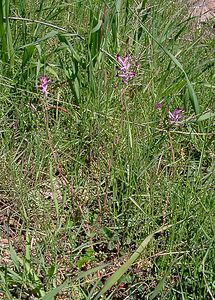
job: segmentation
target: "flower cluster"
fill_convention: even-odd
[[[37,88],[41,90],[43,94],[47,97],[48,95],[48,85],[49,81],[47,77],[45,76],[40,76],[38,86],[37,84]]]
[[[174,109],[171,113],[171,111],[168,111],[169,123],[171,124],[175,124],[179,122],[182,118],[183,117],[182,113],[183,111],[182,109],[178,107],[179,108]]]
[[[180,108],[178,107],[176,108],[172,111],[168,110],[168,118],[169,124],[173,125],[177,125],[179,121],[180,122],[182,120],[183,116],[183,110]],[[157,102],[154,106],[155,109],[157,110],[161,110],[162,108],[162,104],[161,102]]]
[[[117,72],[117,77],[122,78],[122,82],[126,84],[128,84],[129,79],[133,78],[136,75],[135,72],[131,71],[129,71],[131,64],[129,62],[129,58],[127,54],[124,59],[121,58],[119,54],[117,54],[116,59],[116,61],[118,65],[116,66]]]

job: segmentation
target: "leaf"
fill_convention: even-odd
[[[0,54],[3,60],[3,61],[7,61],[7,41],[5,29],[4,22],[4,16],[3,1],[1,1],[0,4],[0,36],[1,50]]]
[[[23,280],[22,276],[21,276],[17,273],[11,269],[8,269],[7,271],[7,275],[9,279],[10,277],[12,281],[17,284],[19,283],[19,284],[23,282]]]
[[[155,288],[152,294],[149,298],[149,300],[151,300],[155,299],[163,288],[164,287],[167,276],[167,273],[160,281],[159,283]]]
[[[147,236],[145,239],[134,253],[118,270],[113,274],[111,276],[107,281],[102,289],[97,295],[94,300],[97,300],[109,290],[122,276],[131,266],[138,258],[151,240],[154,236],[154,235],[167,229],[173,226],[171,225],[167,226],[165,226],[161,228],[157,231]]]
[[[143,210],[135,200],[131,197],[128,198],[138,207],[139,211],[140,209],[145,215],[145,212]]]
[[[33,54],[35,49],[35,45],[33,45],[26,47],[24,50],[24,52],[22,62],[22,66],[25,66],[26,64],[31,58]]]
[[[42,300],[54,300],[54,297],[65,288],[69,287],[71,283],[72,282],[78,280],[79,280],[86,277],[91,274],[97,272],[97,271],[102,269],[108,265],[109,264],[105,264],[91,269],[85,272],[81,272],[79,276],[75,277],[69,284],[69,279],[68,279],[63,283],[57,287],[53,289],[44,295],[41,299]]]
[[[215,65],[215,58],[214,58],[207,60],[202,63],[198,65],[194,68],[195,70],[202,69],[203,69],[201,73],[201,74]]]
[[[174,264],[176,263],[177,259],[174,259],[168,268],[168,269],[163,277],[159,282],[155,288],[154,288],[153,292],[148,295],[147,294],[147,299],[151,300],[156,299],[160,292],[164,289],[166,280],[169,275]]]
[[[58,32],[59,31],[55,31],[53,30],[51,31],[44,36],[44,37],[39,39],[36,41],[32,43],[27,44],[20,47],[20,49],[23,49],[30,46],[34,46],[39,44],[43,41],[47,40],[56,36],[57,36]]]
[[[14,299],[11,294],[8,288],[8,283],[6,281],[5,275],[4,273],[0,271],[0,283],[3,290],[5,294],[7,300],[12,300]]]
[[[47,73],[52,74],[55,78],[59,80],[58,74],[57,73],[52,67],[48,66],[46,66],[45,69]]]
[[[202,115],[198,118],[197,119],[198,122],[204,121],[211,118],[215,117],[215,112],[213,112],[209,111],[211,112],[206,112],[206,113]]]
[[[11,258],[17,270],[19,270],[20,266],[22,266],[23,265],[23,261],[17,256],[16,252],[13,247],[11,243],[9,245],[9,250]]]
[[[196,96],[195,92],[191,83],[186,73],[185,72],[186,71],[183,71],[185,75],[186,80],[187,82],[188,90],[191,101],[191,103],[196,114],[199,114],[200,113],[200,109],[197,97]]]
[[[122,0],[116,0],[116,4],[115,2],[116,8],[116,12],[119,13],[120,13],[121,8],[122,4]]]
[[[58,34],[58,38],[62,45],[63,43],[66,48],[67,46],[68,51],[73,54],[73,56],[76,60],[78,62],[82,61],[81,60],[81,58],[77,51],[73,48],[71,44],[67,38],[66,35],[62,34]]]
[[[51,265],[48,270],[47,272],[47,276],[50,278],[52,278],[56,272],[56,266],[55,265]]]
[[[54,300],[54,297],[65,288],[68,287],[68,282],[70,281],[66,280],[64,283],[53,289],[44,295],[41,299],[42,300]]]
[[[98,31],[101,27],[102,23],[102,20],[98,20],[98,21],[97,25],[93,28],[91,32],[94,33]]]
[[[26,240],[25,259],[24,263],[25,261],[25,266],[27,273],[27,275],[30,271],[31,267],[30,268],[31,255],[31,251],[30,247],[31,244],[29,232],[27,229],[26,234]]]
[[[73,83],[75,95],[77,100],[79,101],[80,97],[80,87],[78,78],[75,78],[74,82]]]
[[[100,270],[105,268],[106,267],[110,265],[111,264],[105,264],[101,265],[97,267],[90,269],[84,272],[81,272],[80,275],[76,276],[78,277],[73,280],[79,280],[88,276],[94,273],[95,273]]]

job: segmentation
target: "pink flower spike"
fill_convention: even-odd
[[[129,58],[127,54],[126,55],[124,59],[123,60],[119,54],[118,53],[116,57],[117,67],[116,65],[117,72],[116,76],[122,78],[122,82],[126,84],[128,84],[128,80],[132,78],[136,75],[135,72],[131,71],[129,71],[130,67],[131,67],[131,63],[127,62],[129,61]]]
[[[39,88],[43,94],[47,97],[48,95],[48,87],[49,79],[45,76],[40,76],[39,78],[39,82],[37,86],[38,90]]]

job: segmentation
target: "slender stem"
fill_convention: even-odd
[[[9,17],[8,18],[8,19],[18,21],[22,21],[26,22],[35,23],[47,26],[48,27],[54,28],[61,31],[68,33],[73,36],[76,36],[82,39],[83,40],[85,39],[77,33],[71,33],[66,29],[62,27],[60,27],[51,23],[39,20],[32,19],[26,18],[15,16],[11,16]],[[6,18],[3,18],[4,23],[6,20]]]

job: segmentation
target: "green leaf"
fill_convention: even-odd
[[[32,45],[27,47],[24,49],[24,52],[22,62],[22,66],[25,66],[29,61],[31,58],[34,52],[35,48],[35,47],[36,46]]]
[[[98,21],[97,25],[93,28],[91,32],[94,33],[98,31],[101,27],[102,23],[102,20],[98,20]]]
[[[56,265],[51,265],[47,272],[47,276],[50,278],[52,278],[56,272]]]
[[[165,283],[167,279],[167,278],[169,275],[174,264],[176,263],[177,259],[177,258],[173,260],[169,266],[168,269],[161,280],[159,282],[152,292],[148,295],[145,297],[150,300],[157,299],[158,299],[157,297],[164,288],[165,287]]]
[[[7,61],[7,41],[5,29],[4,22],[4,16],[3,1],[1,1],[0,4],[0,40],[1,46],[0,51],[1,49],[0,56],[2,57],[3,61]]]
[[[67,50],[68,50],[70,54],[71,52],[74,58],[75,58],[77,62],[80,62],[81,60],[81,58],[77,51],[76,51],[67,38],[65,34],[58,34],[58,38],[62,45],[63,44],[66,48],[67,46]]]
[[[143,210],[135,200],[131,197],[128,198],[138,207],[139,211],[140,209],[145,215],[145,212]]]
[[[211,118],[215,117],[215,112],[206,112],[206,113],[202,115],[198,118],[197,119],[198,122],[204,121]]]
[[[58,31],[55,31],[53,30],[51,31],[44,36],[44,37],[39,39],[36,41],[32,43],[27,44],[20,47],[20,49],[23,49],[30,46],[34,46],[39,44],[43,41],[47,40],[54,37],[58,35]]]
[[[164,287],[167,276],[167,273],[160,281],[156,287],[155,288],[152,294],[149,298],[149,300],[151,300],[155,299],[162,290]]]
[[[116,12],[119,13],[120,13],[121,8],[122,4],[122,0],[116,0],[116,4],[115,2],[116,8]]]
[[[48,66],[46,66],[45,69],[47,73],[52,74],[55,78],[59,80],[59,77],[57,73],[52,67]]]
[[[5,294],[7,300],[12,300],[14,299],[11,294],[8,287],[8,282],[6,282],[5,274],[4,273],[0,271],[0,281],[1,287],[3,291]]]
[[[23,281],[23,278],[17,273],[14,271],[10,269],[8,269],[7,272],[8,277],[11,278],[12,281],[17,284],[20,283],[24,282]]]
[[[19,270],[20,266],[24,265],[23,264],[23,260],[22,262],[21,258],[18,257],[15,250],[14,249],[11,243],[9,245],[9,250],[11,258],[17,270]]]
[[[74,281],[79,280],[88,276],[108,266],[108,264],[105,264],[91,269],[85,272],[81,272],[80,275],[71,280],[71,282],[70,283],[68,278],[64,283],[53,289],[44,295],[41,299],[42,300],[54,300],[54,297],[64,289],[70,286],[70,284]]]
[[[41,299],[42,300],[54,300],[55,296],[65,288],[68,287],[68,282],[70,281],[66,280],[64,283],[53,289],[44,295]]]
[[[31,256],[31,251],[30,247],[31,247],[30,235],[28,229],[26,232],[26,241],[25,254],[25,258],[24,262],[25,264],[25,268],[28,274],[30,272],[31,268],[30,264]]]
[[[13,42],[13,38],[11,32],[10,24],[9,15],[10,7],[9,9],[10,3],[10,1],[8,0],[6,1],[5,2],[5,8],[6,26],[6,30],[7,44],[7,48],[8,56],[10,63],[11,67],[15,66],[14,65],[14,53]]]
[[[109,290],[122,276],[131,266],[138,258],[146,247],[150,241],[151,241],[155,234],[159,233],[171,227],[173,225],[169,225],[161,228],[157,231],[147,236],[145,239],[134,253],[118,270],[113,274],[111,276],[107,281],[102,289],[97,295],[94,300],[97,300]]]

